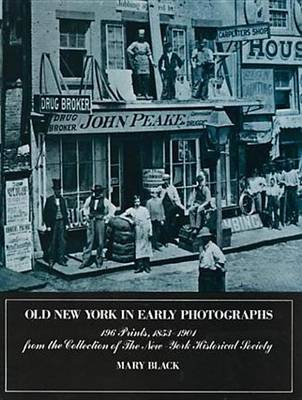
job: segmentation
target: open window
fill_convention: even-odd
[[[90,26],[90,21],[84,20],[60,19],[59,23],[60,35],[60,70],[64,78],[81,78],[83,73],[84,61],[85,56],[87,55],[88,33]]]

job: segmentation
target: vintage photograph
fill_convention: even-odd
[[[302,223],[302,1],[297,0],[1,0],[1,94],[0,291],[55,292],[301,292]]]

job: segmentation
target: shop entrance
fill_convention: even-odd
[[[123,208],[127,208],[133,206],[133,198],[135,194],[142,195],[142,163],[141,148],[140,141],[136,140],[128,140],[124,142],[123,151],[124,149],[123,160],[123,171],[124,169],[123,178],[124,176],[123,185]]]

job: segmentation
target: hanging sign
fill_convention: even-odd
[[[146,12],[148,11],[148,2],[145,0],[116,0],[116,9],[120,11]],[[175,12],[175,6],[173,2],[174,1],[164,1],[166,0],[162,1],[158,4],[159,14],[164,14],[173,15]]]
[[[269,23],[259,23],[257,24],[245,25],[241,25],[219,28],[217,31],[217,42],[220,43],[235,41],[237,42],[254,40],[259,39],[266,39],[270,37],[270,27]]]
[[[36,112],[41,113],[79,113],[90,114],[92,108],[91,101],[91,97],[88,95],[46,95],[34,95],[34,108]]]

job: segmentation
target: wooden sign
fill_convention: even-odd
[[[252,214],[254,215],[246,216],[242,216],[226,219],[223,220],[223,227],[230,228],[232,229],[232,233],[236,233],[246,231],[258,229],[263,228],[263,224],[260,218],[259,214]]]

